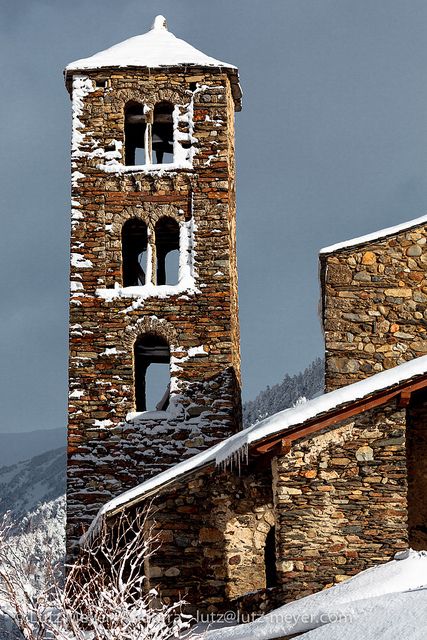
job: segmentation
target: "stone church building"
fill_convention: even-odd
[[[162,545],[150,561],[149,580],[169,599],[185,596],[193,607],[218,612],[237,602],[244,610],[259,611],[334,584],[410,546],[418,549],[427,547],[427,216],[320,251],[322,317],[325,339],[326,393],[242,431],[235,225],[234,112],[242,108],[237,68],[209,57],[172,35],[160,15],[151,31],[68,66],[65,73],[73,108],[69,446],[68,451],[68,550],[73,556],[79,536],[105,518],[113,525],[118,513],[152,504]],[[156,366],[168,373],[163,395],[153,400],[149,394],[151,373]]]

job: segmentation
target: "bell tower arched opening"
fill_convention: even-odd
[[[127,104],[125,108],[125,164],[129,166],[138,165],[145,165],[148,159],[147,146],[147,129],[144,105],[132,101]]]
[[[180,238],[179,225],[177,221],[170,217],[162,217],[157,222],[155,228],[156,255],[157,261],[157,285],[174,284],[178,283],[179,273],[179,242]]]
[[[164,164],[173,163],[174,159],[173,152],[173,142],[174,138],[173,123],[173,105],[165,100],[155,105],[154,112],[152,130],[152,151],[156,156],[155,160],[156,164]]]
[[[134,382],[136,411],[153,411],[166,410],[169,404],[170,388],[170,350],[169,345],[165,339],[155,334],[145,334],[139,337],[135,343],[134,350]]]
[[[148,237],[147,226],[143,221],[137,218],[133,218],[124,223],[122,230],[122,260],[123,286],[141,286],[146,284],[147,258]]]

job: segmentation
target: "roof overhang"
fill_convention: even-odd
[[[277,428],[272,434],[254,439],[248,446],[248,461],[257,461],[264,457],[271,458],[289,453],[293,443],[312,436],[327,428],[332,427],[374,408],[379,407],[395,400],[398,406],[403,408],[408,406],[412,394],[427,387],[427,356],[416,359],[421,372],[416,371],[403,380],[390,384],[349,401],[333,405],[328,409],[309,418],[294,422],[283,428]],[[216,452],[220,450],[221,446],[239,435],[228,437],[228,439],[158,475],[135,488],[125,492],[102,507],[82,541],[86,540],[96,529],[100,518],[111,517],[124,510],[182,484],[189,478],[199,474],[211,473],[218,468],[216,461]],[[414,360],[399,366],[394,370],[407,370]],[[323,396],[339,396],[340,389]],[[382,376],[389,372],[384,372],[371,376],[371,380]],[[365,383],[366,380],[349,385],[346,389]],[[244,431],[249,432],[250,428]]]

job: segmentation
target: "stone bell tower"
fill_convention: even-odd
[[[203,54],[168,31],[165,19],[158,15],[151,31],[69,65],[64,73],[72,101],[72,204],[68,467],[68,537],[69,551],[103,502],[226,437],[240,428],[240,367],[235,228],[234,112],[242,108],[237,69]],[[151,378],[155,369],[166,371],[167,379],[153,400],[148,391],[157,387]]]

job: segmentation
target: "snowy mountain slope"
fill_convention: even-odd
[[[36,591],[46,586],[46,581],[51,584],[52,576],[48,567],[55,567],[55,575],[61,585],[62,581],[65,554],[65,537],[66,505],[65,494],[54,500],[40,505],[14,526],[13,542],[14,556],[19,568],[22,561],[25,568],[25,575],[20,573],[27,587],[31,585]],[[24,640],[23,636],[9,616],[0,611],[0,640]],[[4,602],[0,604],[13,615],[14,609],[10,604]]]
[[[320,358],[316,358],[303,372],[290,376],[286,374],[282,382],[267,388],[259,393],[255,400],[244,403],[243,408],[243,419],[245,428],[250,426],[263,419],[292,406],[301,398],[310,399],[323,392],[324,388],[324,361]]]
[[[66,479],[66,454],[65,447],[61,447],[36,456],[28,460],[0,468],[0,514],[12,510],[16,518],[21,518],[29,512],[35,510],[40,503],[52,501],[65,493]]]
[[[6,465],[11,465],[57,448],[65,446],[66,442],[66,431],[64,427],[59,429],[43,429],[19,433],[0,433],[0,467]]]

